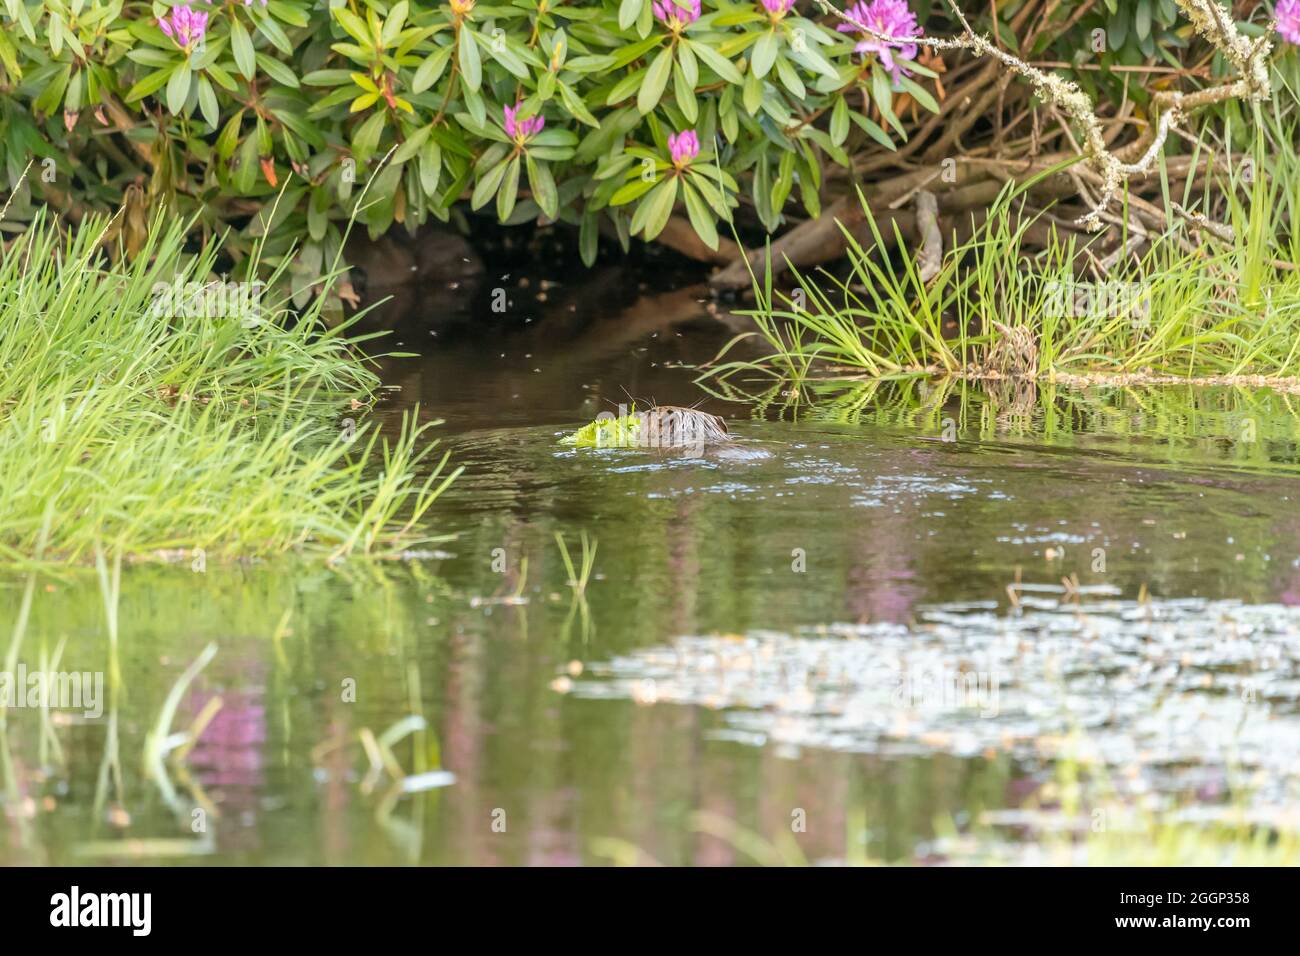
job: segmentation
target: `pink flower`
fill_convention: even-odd
[[[252,0],[243,0],[243,2],[246,7],[252,5]],[[269,0],[260,0],[260,6],[266,7]]]
[[[528,139],[541,132],[545,125],[544,117],[539,115],[534,117],[516,117],[522,102],[517,102],[514,107],[504,107],[504,128],[507,135],[517,143],[521,145]]]
[[[918,48],[916,44],[908,41],[920,36],[922,32],[906,0],[860,0],[846,12],[850,18],[875,33],[890,38],[887,42],[867,33],[854,49],[857,53],[875,53],[896,84],[907,72],[894,58],[895,50],[904,61],[915,60]],[[840,23],[837,28],[840,32],[863,33],[859,27],[848,23]]]
[[[700,152],[700,144],[696,132],[692,129],[669,135],[668,143],[672,160],[675,166],[679,169],[689,164]]]
[[[1300,44],[1300,0],[1278,0],[1275,12],[1278,33],[1287,41],[1292,44]]]
[[[200,13],[187,4],[173,8],[170,18],[158,18],[159,28],[182,49],[188,52],[196,45],[201,42],[206,32],[209,14],[205,12]]]
[[[777,20],[784,17],[794,4],[794,0],[760,0],[762,7]]]
[[[678,30],[685,26],[698,20],[702,15],[701,0],[653,0],[652,9],[655,17],[673,29]]]

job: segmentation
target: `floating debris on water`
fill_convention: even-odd
[[[648,648],[588,666],[583,678],[552,686],[580,698],[630,699],[643,704],[691,704],[725,711],[725,729],[712,736],[743,743],[830,749],[893,756],[944,753],[971,758],[1006,754],[1032,768],[1045,766],[1070,748],[1072,758],[1108,769],[1128,792],[1196,792],[1210,777],[1230,777],[1264,804],[1281,802],[1300,782],[1300,608],[1191,598],[1137,601],[1097,598],[1077,603],[1043,596],[1006,615],[985,602],[933,606],[920,610],[915,624],[835,624],[796,632],[754,631],[743,634],[682,637],[670,645]],[[1060,588],[1022,586],[1044,595]]]

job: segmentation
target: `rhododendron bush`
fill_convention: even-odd
[[[6,219],[12,226],[45,201],[75,222],[89,210],[122,211],[117,226],[130,244],[153,214],[193,215],[210,232],[232,227],[235,254],[265,234],[272,259],[296,249],[298,270],[318,269],[338,251],[344,222],[355,213],[373,234],[466,212],[511,223],[561,221],[574,225],[584,260],[593,261],[601,225],[626,246],[632,237],[655,239],[675,215],[688,221],[703,244],[715,249],[743,206],[746,223],[778,232],[789,217],[817,217],[830,181],[858,155],[898,149],[916,123],[941,107],[944,63],[914,42],[931,24],[947,31],[953,23],[942,3],[878,0],[835,5],[868,33],[808,0],[647,0],[474,2],[243,0],[141,3],[118,0],[4,0],[0,12],[0,150],[12,199]],[[1049,4],[1062,29],[1036,32],[1033,50],[1020,50],[1006,25],[1025,3],[1010,0],[995,6],[970,3],[972,19],[1015,53],[1047,60],[1125,63],[1185,45],[1173,0]],[[1109,32],[1110,46],[1099,56],[1087,40],[1098,29]],[[1086,86],[1115,78],[1106,71],[1086,75]]]

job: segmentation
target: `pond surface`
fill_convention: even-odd
[[[606,277],[602,287],[521,291],[504,315],[480,309],[454,323],[430,324],[436,299],[395,324],[393,347],[423,356],[383,361],[389,419],[419,406],[465,473],[435,507],[437,532],[456,536],[398,565],[330,570],[284,562],[235,568],[130,566],[122,571],[117,692],[103,688],[101,713],[12,709],[0,740],[0,863],[549,864],[953,859],[956,833],[990,832],[1010,845],[1034,840],[1028,807],[1050,807],[1063,755],[1093,762],[1108,793],[1124,803],[1204,819],[1244,809],[1253,820],[1293,826],[1300,772],[1300,425],[1288,400],[1263,391],[1008,393],[951,383],[830,384],[802,397],[771,390],[756,405],[727,401],[694,383],[695,371],[735,333],[694,288],[660,293]],[[92,568],[35,578],[23,662],[30,669],[111,673],[103,595]],[[699,405],[727,417],[737,446],[700,457],[558,446],[559,435],[630,400]],[[16,620],[28,577],[9,576],[0,592],[0,624]],[[582,535],[596,548],[585,590],[572,587],[557,533],[581,575]],[[187,754],[173,747],[195,721],[205,729]],[[211,657],[190,683],[185,669]]]

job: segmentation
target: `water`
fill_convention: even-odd
[[[384,360],[390,419],[417,405],[467,472],[435,506],[437,531],[457,536],[423,556],[380,568],[308,569],[289,561],[225,568],[127,566],[121,583],[119,694],[104,689],[102,715],[15,709],[0,740],[0,862],[565,864],[615,862],[722,864],[764,858],[950,860],[958,850],[951,831],[1031,845],[1066,754],[1093,761],[1119,801],[1206,820],[1241,808],[1255,820],[1293,827],[1300,762],[1300,537],[1297,420],[1289,400],[1263,392],[1015,394],[920,382],[822,387],[810,406],[775,388],[754,407],[703,391],[689,366],[712,357],[735,331],[706,312],[699,289],[639,295],[629,283],[590,302],[580,287],[517,303],[531,321],[476,312],[481,329],[400,322],[393,340],[423,358]],[[629,399],[699,405],[727,417],[737,446],[700,457],[558,446],[559,435]],[[38,580],[23,658],[28,669],[108,671],[104,605],[93,570],[72,569]],[[571,586],[555,533],[579,563],[582,532],[596,543],[594,572],[581,595]],[[154,732],[178,678],[212,644],[216,655],[178,697],[170,726]],[[147,761],[151,746],[210,717],[193,750]],[[14,621],[26,577],[7,577],[0,598],[4,622]],[[746,843],[742,829],[772,842],[767,851]],[[394,767],[377,754],[388,730]]]

